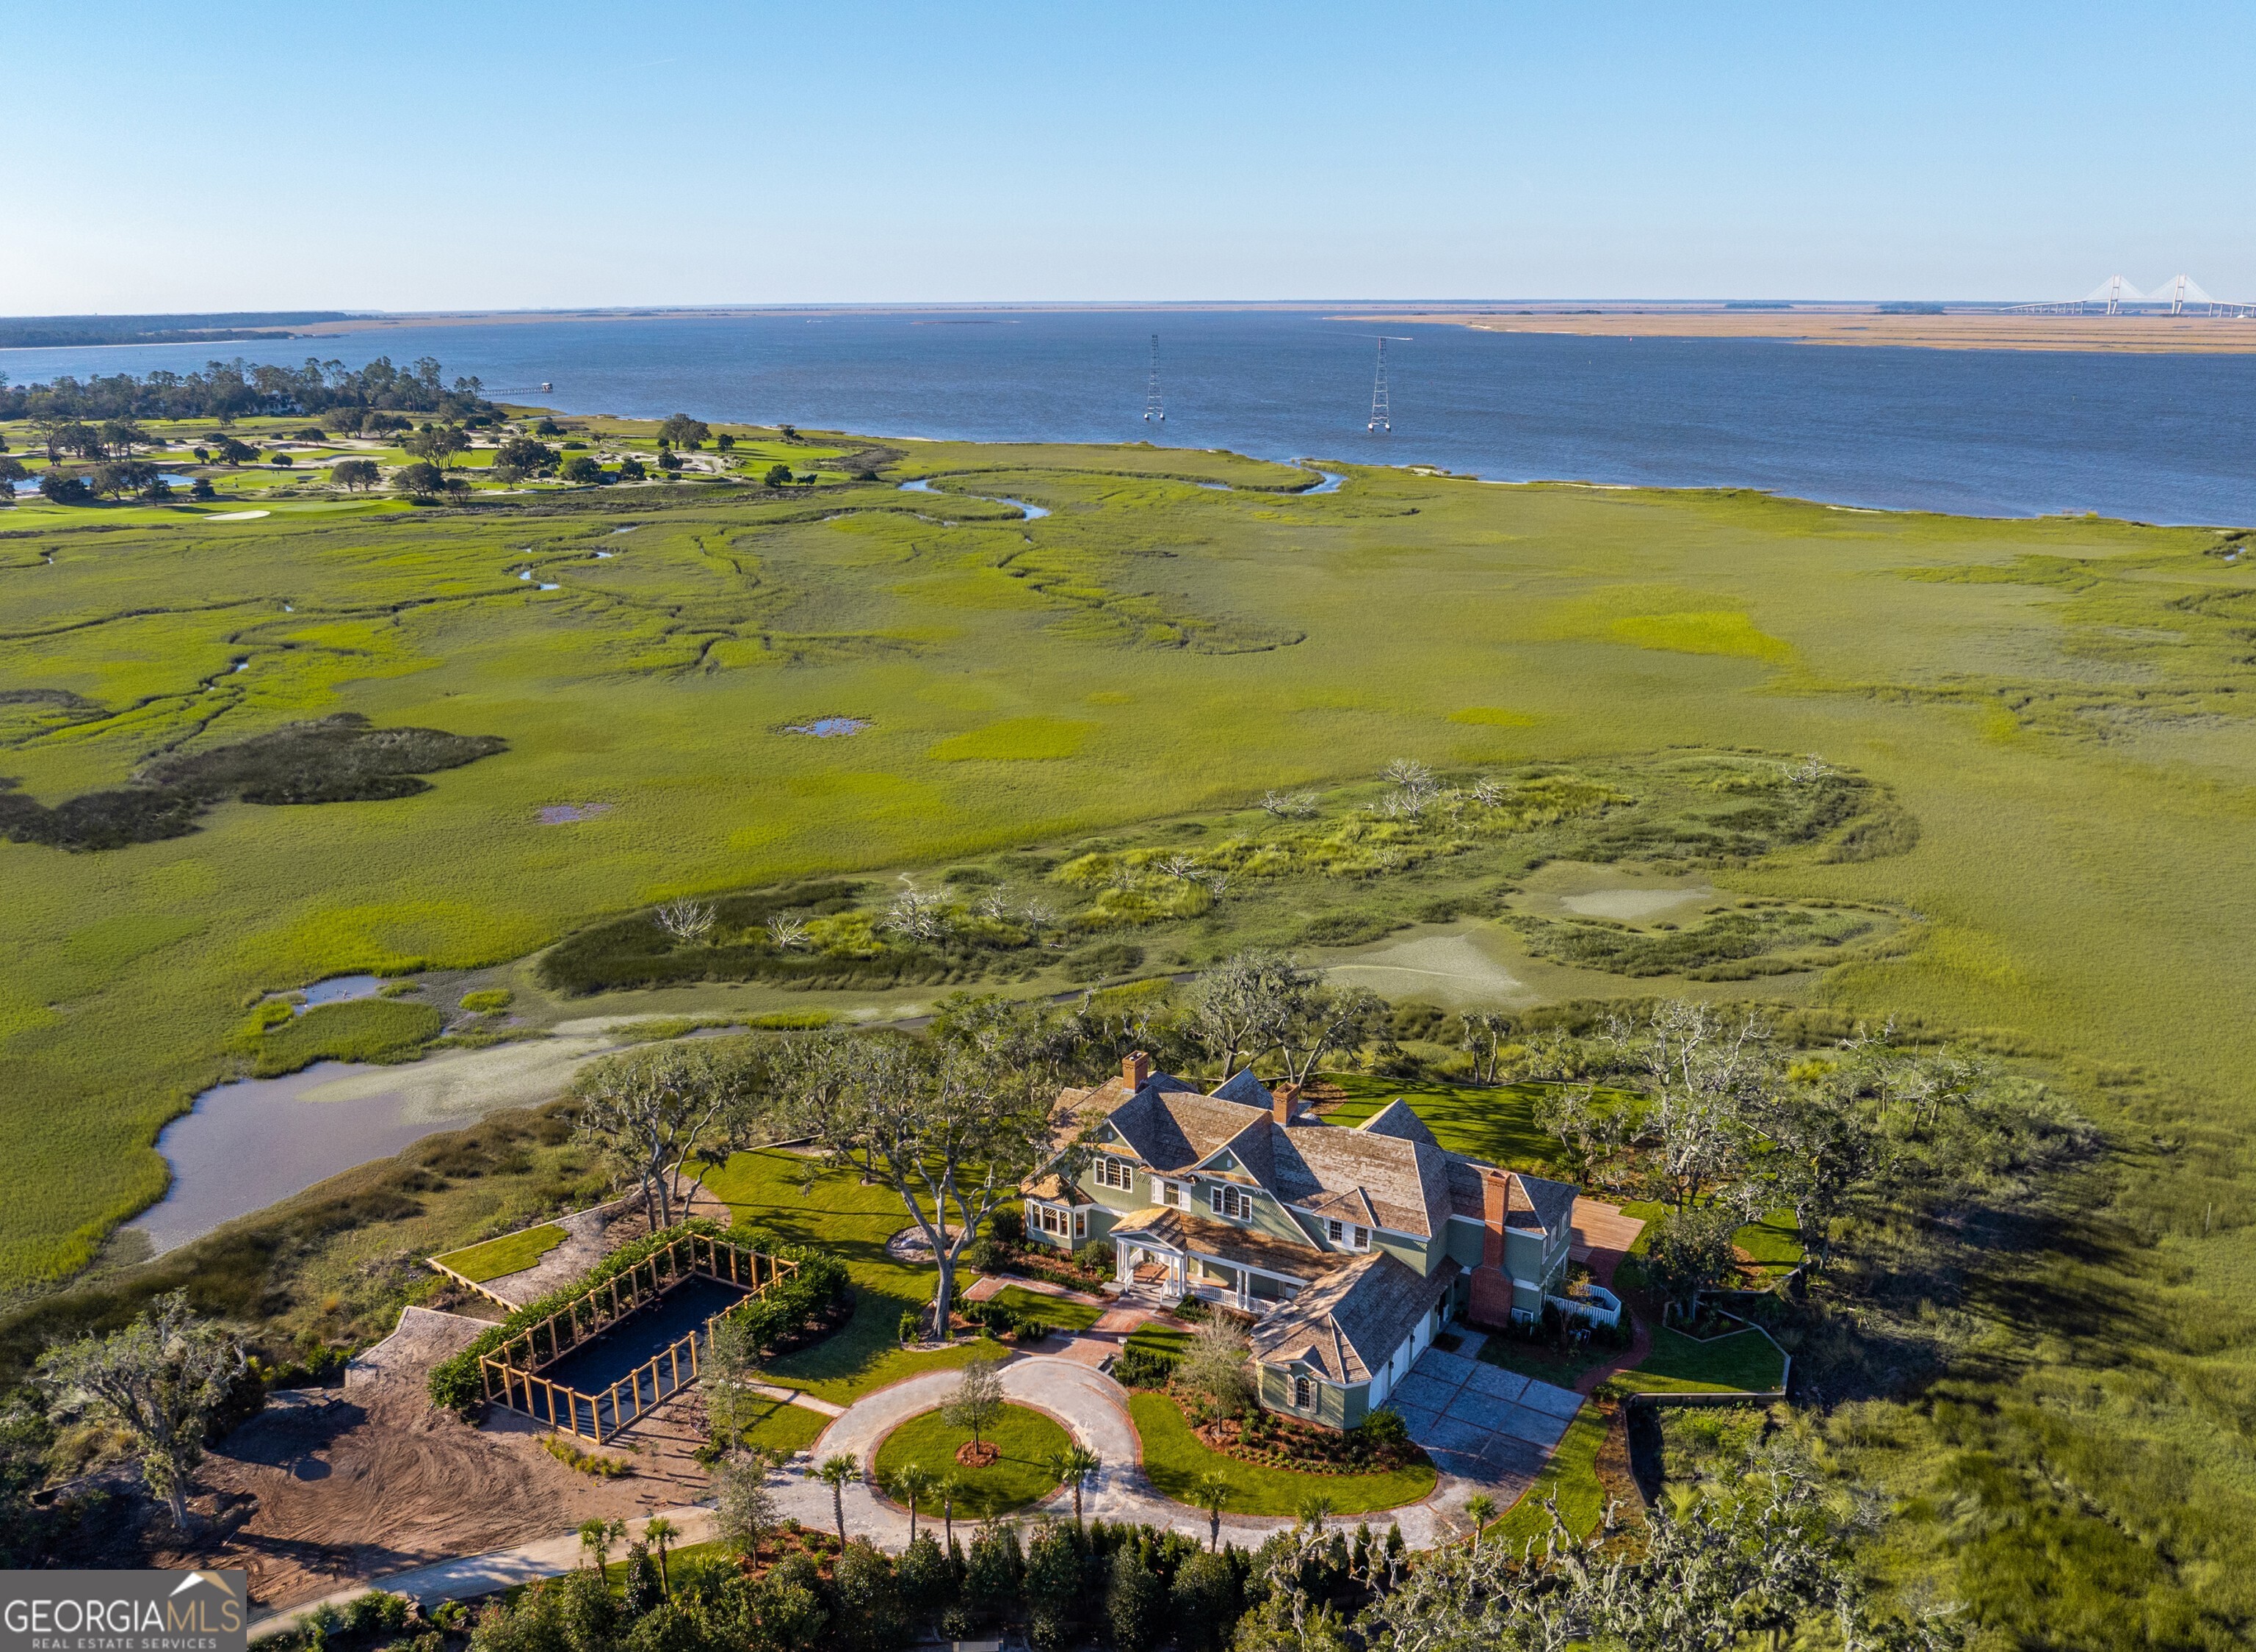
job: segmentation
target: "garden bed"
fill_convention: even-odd
[[[1422,1463],[1386,1471],[1359,1473],[1302,1473],[1243,1460],[1212,1448],[1198,1437],[1175,1400],[1161,1392],[1139,1392],[1131,1396],[1130,1411],[1141,1439],[1145,1475],[1161,1494],[1185,1504],[1193,1503],[1202,1475],[1216,1473],[1230,1488],[1224,1512],[1261,1515],[1294,1515],[1305,1498],[1318,1494],[1330,1501],[1334,1515],[1350,1515],[1392,1508],[1420,1501],[1432,1492],[1438,1478],[1431,1465]]]

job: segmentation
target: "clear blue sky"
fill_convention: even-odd
[[[89,3],[6,10],[8,209],[0,217],[0,313],[289,307],[452,308],[721,302],[1590,297],[2013,298],[2078,296],[2113,271],[2148,286],[2183,269],[2217,296],[2256,300],[2256,17],[2246,4],[1088,4],[615,5],[417,3],[345,7]]]

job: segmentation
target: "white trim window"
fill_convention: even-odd
[[[1125,1192],[1132,1191],[1134,1181],[1133,1166],[1127,1161],[1100,1154],[1093,1162],[1092,1173],[1097,1185]]]
[[[1327,1235],[1331,1244],[1344,1249],[1360,1251],[1369,1248],[1370,1231],[1362,1226],[1334,1219],[1327,1219]]]
[[[1039,1205],[1033,1207],[1036,1228],[1043,1234],[1062,1238],[1069,1232],[1070,1224],[1066,1213],[1051,1205]]]
[[[1244,1190],[1228,1183],[1213,1183],[1209,1187],[1209,1207],[1213,1213],[1232,1220],[1250,1220],[1252,1213],[1252,1200]]]
[[[1302,1410],[1313,1409],[1315,1405],[1315,1386],[1309,1376],[1296,1374],[1293,1379],[1293,1404],[1295,1409]]]

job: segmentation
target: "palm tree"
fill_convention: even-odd
[[[1463,1510],[1473,1523],[1471,1543],[1475,1554],[1479,1550],[1484,1529],[1496,1513],[1496,1502],[1484,1493],[1477,1493],[1466,1499]]]
[[[844,1485],[860,1477],[860,1465],[857,1459],[850,1453],[837,1453],[825,1459],[815,1471],[815,1476],[832,1487],[834,1494],[834,1509],[842,1554],[847,1543],[843,1515],[842,1493]]]
[[[932,1494],[934,1476],[921,1465],[913,1462],[903,1466],[892,1474],[888,1490],[895,1499],[906,1504],[909,1512],[911,1525],[910,1542],[913,1543],[916,1537],[920,1501]]]
[[[1102,1456],[1077,1443],[1068,1448],[1051,1452],[1045,1460],[1047,1468],[1072,1491],[1076,1529],[1082,1525],[1083,1487],[1103,1467]]]
[[[1193,1489],[1193,1503],[1209,1513],[1210,1527],[1209,1552],[1217,1550],[1222,1513],[1231,1494],[1231,1487],[1227,1476],[1219,1471],[1209,1471],[1200,1476]]]
[[[626,1531],[624,1522],[620,1519],[590,1519],[580,1524],[578,1533],[583,1552],[592,1556],[596,1570],[600,1573],[607,1568],[609,1550],[615,1543],[624,1541]]]
[[[929,1494],[941,1501],[944,1522],[944,1550],[952,1556],[954,1550],[952,1524],[953,1502],[963,1489],[963,1478],[951,1471],[940,1476],[932,1483]]]
[[[1300,1500],[1296,1511],[1298,1519],[1310,1529],[1312,1536],[1322,1536],[1324,1518],[1334,1511],[1335,1502],[1329,1496],[1321,1494],[1311,1494]]]
[[[664,1515],[652,1516],[646,1523],[644,1535],[646,1543],[655,1550],[661,1574],[662,1588],[666,1597],[670,1599],[670,1578],[667,1566],[667,1544],[679,1536],[679,1529]]]

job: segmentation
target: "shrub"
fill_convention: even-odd
[[[614,1479],[625,1477],[633,1472],[633,1465],[626,1459],[586,1451],[566,1437],[552,1434],[542,1438],[541,1445],[551,1456],[575,1471],[600,1479]]]
[[[1374,1448],[1384,1449],[1406,1445],[1411,1441],[1406,1422],[1392,1409],[1382,1408],[1370,1412],[1353,1431]]]
[[[1005,1205],[994,1213],[990,1222],[990,1235],[1004,1245],[1014,1247],[1022,1242],[1025,1237],[1024,1216],[1020,1207]]]
[[[1180,1359],[1142,1348],[1128,1347],[1114,1360],[1110,1373],[1116,1381],[1128,1388],[1163,1388],[1172,1381],[1181,1365]]]
[[[463,995],[459,1005],[463,1010],[475,1013],[488,1013],[505,1009],[513,1001],[513,993],[508,989],[494,988],[470,992]]]

